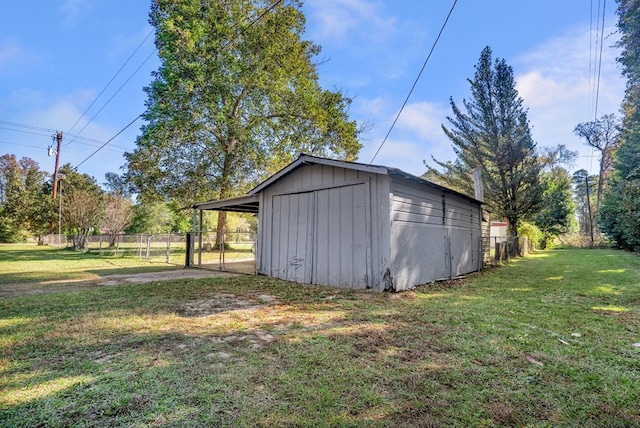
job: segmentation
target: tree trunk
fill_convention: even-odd
[[[227,211],[218,211],[218,220],[217,224],[216,235],[215,248],[219,249],[223,242],[222,238],[226,230],[226,223]]]
[[[219,200],[221,200],[229,198],[229,194],[231,177],[232,155],[228,153],[225,156],[222,172]],[[218,219],[216,233],[215,247],[219,248],[222,241],[222,237],[226,229],[227,211],[218,211]],[[233,147],[234,143],[229,145]]]

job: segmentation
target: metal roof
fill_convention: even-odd
[[[259,195],[253,195],[249,196],[222,200],[213,200],[193,205],[192,208],[196,209],[207,210],[230,211],[234,212],[255,213],[259,212]]]
[[[395,176],[440,190],[444,192],[450,193],[480,204],[485,203],[472,197],[457,191],[440,185],[395,168],[378,165],[374,165],[330,159],[303,154],[301,154],[296,160],[248,192],[249,195],[255,195],[265,188],[284,177],[303,165],[308,164],[319,164],[372,173],[386,175]]]
[[[366,172],[370,173],[394,176],[449,193],[456,195],[476,203],[483,204],[483,202],[467,195],[405,172],[399,169],[378,165],[374,165],[330,159],[303,154],[300,154],[297,159],[270,177],[248,192],[248,196],[224,200],[213,200],[193,205],[192,208],[197,209],[255,213],[259,213],[259,201],[258,196],[260,191],[286,176],[300,167],[306,164],[319,164]]]
[[[249,196],[258,193],[265,188],[289,174],[301,166],[307,164],[319,164],[344,168],[366,172],[387,175],[388,173],[388,168],[383,166],[363,164],[362,163],[350,162],[325,158],[313,156],[305,154],[300,154],[298,158],[294,161],[270,177],[248,192]]]

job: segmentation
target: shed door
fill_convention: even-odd
[[[314,196],[313,192],[284,195],[273,196],[273,209],[272,226],[273,236],[279,239],[272,239],[272,263],[272,276],[296,282],[311,283],[314,216]]]
[[[370,227],[367,206],[366,192],[367,188],[365,184],[359,184],[320,190],[316,192],[316,218],[314,246],[313,283],[346,287],[357,289],[363,289],[368,287],[367,263],[369,250],[367,245]]]

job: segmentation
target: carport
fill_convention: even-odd
[[[207,245],[203,241],[203,232],[202,228],[204,211],[222,211],[242,213],[248,213],[258,215],[259,211],[259,199],[257,195],[248,196],[223,200],[212,200],[197,204],[192,205],[193,212],[192,225],[192,233],[188,235],[186,265],[189,267],[208,267],[216,270],[247,273],[256,273],[256,267],[255,254],[250,261],[246,258],[240,260],[236,257],[229,257],[225,249],[224,233],[218,252],[219,255],[217,263],[203,263],[203,252],[207,250]],[[251,249],[255,248],[255,236],[251,241]]]

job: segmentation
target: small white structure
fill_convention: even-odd
[[[333,160],[301,154],[298,159],[250,191],[247,197],[221,201],[212,201],[194,205],[194,210],[220,210],[258,212],[257,271],[265,275],[302,283],[331,285],[356,289],[393,290],[406,290],[422,284],[453,277],[479,270],[482,265],[481,202],[475,199],[394,168]]]

